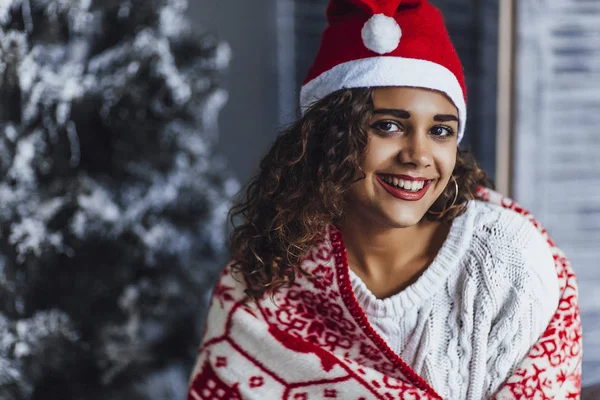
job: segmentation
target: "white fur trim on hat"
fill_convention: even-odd
[[[364,45],[369,49],[379,54],[383,54],[390,53],[398,47],[402,34],[402,30],[394,18],[381,14],[376,14],[371,17],[364,25],[361,31],[361,34]]]
[[[459,125],[458,142],[464,136],[467,114],[463,91],[455,75],[447,68],[439,64],[425,60],[387,56],[382,56],[355,60],[340,64],[325,72],[303,85],[300,95],[300,103],[302,114],[313,103],[340,89],[348,88],[371,87],[400,86],[425,88],[442,92],[446,94],[458,109],[459,119]]]

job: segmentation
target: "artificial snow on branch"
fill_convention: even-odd
[[[183,397],[200,337],[202,310],[208,293],[225,256],[225,221],[230,199],[240,189],[222,161],[213,152],[217,114],[228,96],[219,86],[230,57],[230,48],[210,35],[193,31],[186,15],[186,0],[0,0],[0,399],[172,399]]]

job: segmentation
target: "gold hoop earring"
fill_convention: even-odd
[[[459,187],[456,179],[453,175],[452,178],[455,185],[455,195],[452,204],[448,207],[440,212],[428,211],[428,213],[433,215],[442,216],[446,214],[455,204],[457,200],[459,189]]]

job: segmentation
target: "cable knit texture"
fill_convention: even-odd
[[[416,284],[389,301],[360,300],[368,305],[369,318],[357,301],[350,278],[347,255],[341,232],[334,226],[312,246],[301,263],[301,269],[315,278],[299,276],[295,283],[255,302],[248,305],[244,282],[228,264],[214,289],[204,334],[188,392],[188,400],[209,399],[357,399],[438,400],[443,399],[423,376],[431,380],[446,400],[487,398],[494,391],[493,400],[552,399],[579,399],[581,391],[582,334],[578,303],[576,277],[568,260],[536,219],[515,202],[485,188],[478,188],[479,199],[513,210],[524,218],[473,202],[467,214],[455,221],[448,239],[436,261]],[[533,345],[529,339],[536,336],[554,300],[552,279],[556,274],[560,287],[560,301],[544,333]],[[556,273],[546,267],[545,246],[539,243],[539,236],[528,227],[528,222],[540,232],[552,254]],[[418,375],[379,335],[369,322],[370,317],[387,339],[424,376]],[[528,347],[528,352],[514,370],[514,363]],[[397,320],[386,325],[385,318]],[[506,369],[515,371],[506,378]]]
[[[416,282],[401,292],[388,298],[377,299],[355,273],[350,271],[351,284],[358,302],[364,310],[370,323],[394,351],[420,375],[445,399],[481,399],[491,397],[505,382],[543,333],[557,307],[560,295],[558,278],[550,249],[543,236],[526,218],[511,210],[480,201],[473,201],[468,204],[466,213],[454,220],[447,239],[433,262]]]

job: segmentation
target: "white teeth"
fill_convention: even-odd
[[[385,182],[398,188],[401,188],[405,190],[414,192],[419,191],[424,187],[426,181],[410,181],[388,176],[383,176],[382,178]]]

